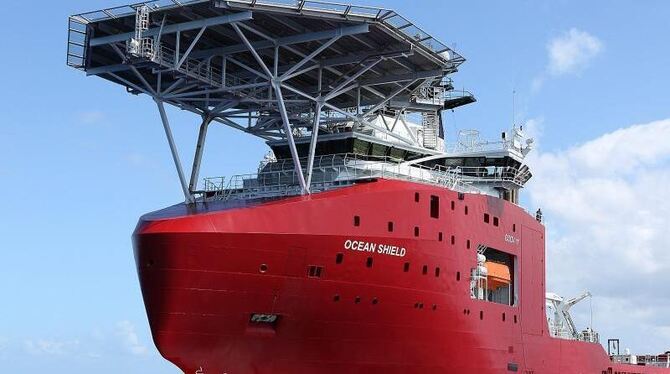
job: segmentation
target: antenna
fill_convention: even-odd
[[[512,128],[516,128],[516,90],[514,87],[512,90]]]
[[[590,325],[592,331],[593,329],[593,310],[592,301],[592,297],[589,298],[590,306]]]

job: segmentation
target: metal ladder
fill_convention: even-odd
[[[439,132],[439,120],[437,112],[426,112],[422,113],[423,140],[423,147],[431,149],[436,149],[438,144]]]
[[[153,38],[149,37],[144,37],[144,33],[149,29],[150,17],[150,8],[146,5],[140,5],[136,9],[135,37],[128,41],[126,46],[129,57],[154,59],[155,55],[154,50]]]

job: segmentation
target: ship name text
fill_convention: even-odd
[[[512,235],[510,234],[505,234],[505,241],[512,244],[518,245],[520,240]]]
[[[385,255],[395,256],[400,257],[404,257],[406,253],[406,248],[398,246],[379,243],[375,243],[371,242],[347,239],[344,243],[344,249],[365,252],[375,253]]]

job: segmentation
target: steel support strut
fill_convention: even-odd
[[[187,186],[180,159],[177,150],[172,133],[167,115],[164,106],[163,102],[155,98],[155,101],[157,105],[171,152],[177,171],[180,182],[185,198],[186,202],[192,203],[195,201],[193,195],[189,191],[188,184]]]
[[[311,184],[313,173],[313,165],[315,156],[315,152],[317,141],[318,136],[321,113],[323,103],[321,99],[317,101],[312,130],[312,134],[310,142],[310,146],[308,156],[307,173],[307,179],[306,184],[309,192],[311,192]]]
[[[295,143],[292,132],[281,89],[281,85],[278,80],[273,82],[273,85],[283,123],[284,129],[293,160],[295,168],[303,194],[308,193],[309,189],[306,183]]]
[[[191,174],[190,182],[188,187],[190,194],[193,194],[197,188],[197,182],[199,174],[202,158],[204,148],[204,144],[206,139],[207,131],[212,119],[208,116],[204,116],[201,124],[199,130],[198,138],[194,155],[194,159],[192,167]]]

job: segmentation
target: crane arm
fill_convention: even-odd
[[[586,291],[588,292],[585,292],[581,295],[577,297],[571,299],[566,302],[565,303],[565,310],[568,310],[573,306],[584,299],[592,296],[590,292]]]

